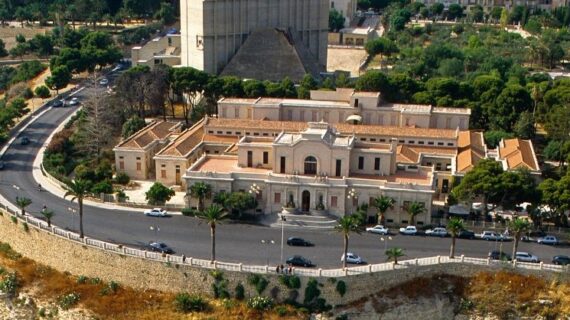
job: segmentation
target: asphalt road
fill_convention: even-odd
[[[178,254],[184,254],[188,257],[210,259],[210,234],[209,227],[195,218],[176,216],[161,218],[143,216],[142,210],[115,210],[98,208],[86,205],[84,212],[84,227],[86,235],[90,237],[136,247],[144,247],[149,241],[158,240],[163,241],[173,248]],[[69,207],[77,208],[77,204],[51,194],[46,191],[37,192],[37,183],[32,176],[32,164],[40,147],[54,129],[73,112],[74,108],[51,108],[22,133],[32,141],[29,145],[21,146],[18,139],[8,148],[3,158],[7,167],[0,173],[0,192],[5,198],[14,202],[17,196],[30,198],[34,202],[27,210],[36,217],[40,217],[39,212],[44,204],[57,213],[52,220],[54,224],[74,231],[78,230],[78,217],[70,213]],[[227,223],[217,227],[217,259],[221,261],[265,264],[268,260],[271,265],[278,264],[280,257],[281,229],[254,225]],[[393,235],[391,240],[383,243],[378,235],[366,234],[359,235],[355,234],[350,236],[349,251],[357,253],[370,263],[385,262],[384,247],[400,247],[404,249],[407,258],[423,257],[448,254],[451,240],[418,236]],[[290,236],[299,236],[313,242],[316,246],[306,248],[284,246],[284,258],[296,254],[300,254],[310,259],[320,267],[332,267],[339,266],[343,243],[342,237],[339,233],[308,230],[291,230],[285,229],[285,239]],[[489,251],[501,248],[501,243],[473,240],[464,240],[458,239],[456,254],[474,257],[486,257]],[[518,250],[531,252],[546,262],[550,262],[553,256],[559,254],[570,254],[569,246],[557,247],[544,246],[532,243],[521,243]],[[105,89],[97,85],[90,85],[77,96],[81,99],[104,94]],[[512,241],[502,244],[502,249],[510,253],[512,249]],[[161,231],[151,231],[150,226],[158,227]],[[266,240],[269,244],[262,244],[260,240]]]

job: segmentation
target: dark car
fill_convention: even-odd
[[[173,250],[164,243],[158,242],[151,242],[148,247],[149,247],[150,251],[152,251],[169,254],[173,254],[174,252]]]
[[[21,137],[20,140],[20,144],[23,145],[28,145],[30,142],[29,138],[28,138],[24,136],[25,137]]]
[[[313,244],[311,242],[307,241],[302,238],[295,237],[291,237],[287,239],[287,245],[294,246],[313,246]]]
[[[488,257],[493,260],[510,261],[512,260],[510,255],[504,252],[498,250],[494,250],[489,253]]]
[[[64,107],[64,102],[62,100],[56,99],[58,100],[54,100],[51,104],[51,106],[55,108]]]
[[[286,263],[290,265],[296,266],[307,267],[315,267],[315,265],[309,260],[301,256],[296,255],[296,256],[291,257],[286,260]]]
[[[5,165],[4,161],[1,161],[0,159],[0,170],[3,170],[5,166]]]
[[[472,231],[468,230],[464,230],[459,233],[458,238],[465,239],[471,239],[471,240],[475,238],[475,233]]]
[[[568,256],[562,255],[558,255],[553,257],[552,263],[556,265],[569,265],[570,263],[570,257]]]

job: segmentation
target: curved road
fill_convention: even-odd
[[[210,235],[208,226],[197,219],[181,216],[174,216],[166,218],[145,217],[140,209],[111,210],[85,205],[84,212],[84,227],[86,235],[90,237],[135,247],[142,247],[147,243],[157,238],[171,246],[179,254],[184,254],[188,257],[208,259],[210,254]],[[53,130],[73,112],[74,108],[51,108],[42,115],[21,134],[31,139],[30,145],[21,146],[18,138],[6,151],[3,157],[5,168],[0,173],[0,194],[13,203],[17,196],[30,198],[34,203],[27,209],[33,216],[40,217],[39,212],[44,204],[56,212],[53,220],[54,224],[74,231],[78,230],[78,217],[70,214],[69,207],[77,208],[77,204],[49,193],[37,191],[37,184],[32,175],[33,162],[40,148]],[[262,226],[230,223],[226,223],[217,227],[217,257],[219,261],[265,264],[267,259],[272,266],[279,262],[280,250],[281,230]],[[343,245],[342,237],[334,232],[285,229],[285,238],[292,236],[300,236],[315,243],[314,248],[284,247],[284,258],[296,254],[302,254],[321,267],[338,267]],[[408,258],[431,256],[448,254],[450,239],[444,239],[394,235],[388,243],[389,247],[397,246],[405,249]],[[385,262],[384,244],[377,235],[351,235],[349,251],[357,253],[370,263]],[[473,240],[457,240],[457,254],[476,257],[485,257],[489,251],[499,247],[498,243]],[[566,246],[557,248],[521,242],[520,251],[529,251],[539,256],[543,261],[549,262],[555,254],[569,254],[570,250]],[[103,88],[92,85],[77,95],[83,99],[93,96],[104,94]],[[505,243],[502,248],[509,253],[512,249],[512,243]],[[260,240],[274,240],[275,244],[263,245]],[[157,234],[150,230],[150,226],[159,226],[160,230]]]

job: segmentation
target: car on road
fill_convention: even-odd
[[[74,97],[70,100],[69,105],[71,106],[75,106],[79,104],[79,99],[76,97]]]
[[[399,231],[401,234],[408,235],[416,235],[417,233],[417,228],[414,226],[408,226],[406,227],[400,228]]]
[[[316,265],[314,264],[309,260],[299,255],[295,255],[287,259],[286,262],[287,264],[295,266],[308,267],[315,267]]]
[[[556,265],[570,265],[570,258],[569,256],[561,255],[556,255],[558,256],[554,256],[552,260],[552,263]]]
[[[550,235],[540,238],[538,238],[537,241],[538,244],[555,245],[559,245],[560,243],[558,239],[554,236]]]
[[[172,249],[164,243],[162,242],[150,242],[148,246],[150,250],[151,251],[169,254],[173,254],[174,252],[174,250]]]
[[[20,138],[20,145],[28,145],[30,143],[30,139],[28,137],[24,136]]]
[[[352,264],[365,264],[366,262],[359,256],[353,253],[349,252],[348,254],[347,252],[347,257],[346,262]],[[345,261],[344,260],[344,253],[341,257],[341,262]]]
[[[469,240],[475,239],[475,233],[473,231],[467,230],[463,230],[459,233],[458,238],[465,239],[471,239]]]
[[[287,239],[287,245],[292,246],[303,246],[307,247],[309,246],[313,246],[313,243],[310,242],[302,238],[296,237],[291,237]]]
[[[3,170],[5,166],[5,165],[4,161],[1,161],[0,159],[0,170]]]
[[[375,226],[366,228],[366,231],[372,233],[378,234],[385,235],[389,234],[389,229],[384,227],[383,225],[377,225]]]
[[[508,237],[508,236],[491,231],[482,231],[484,232],[475,236],[483,240],[490,241],[509,241],[512,239]]]
[[[63,100],[57,99],[51,102],[51,107],[55,108],[64,107],[65,105]]]
[[[492,250],[494,251],[489,252],[488,257],[493,260],[510,261],[512,260],[510,255],[502,251],[496,250]]]
[[[519,262],[527,262],[536,263],[540,262],[540,260],[537,256],[530,254],[532,253],[524,252],[516,252],[515,259]]]
[[[449,234],[445,228],[441,227],[435,227],[437,228],[427,230],[425,233],[428,236],[447,237]]]
[[[100,85],[105,86],[109,84],[109,80],[106,78],[102,78],[99,82]]]
[[[536,242],[536,241],[538,238],[547,236],[547,234],[541,230],[535,230],[537,231],[532,231],[521,237],[521,241],[526,242]]]
[[[163,217],[167,216],[168,214],[169,213],[165,210],[160,208],[152,208],[154,209],[149,209],[144,211],[144,214],[148,216]]]

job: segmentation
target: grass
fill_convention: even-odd
[[[18,291],[33,292],[35,297],[54,304],[62,304],[62,297],[78,295],[77,304],[70,303],[69,307],[87,310],[99,319],[128,320],[134,319],[143,320],[200,319],[304,319],[309,317],[290,306],[279,306],[269,311],[264,312],[253,310],[247,307],[246,303],[234,300],[215,300],[204,298],[209,307],[203,312],[184,313],[177,311],[174,304],[175,294],[162,292],[154,290],[136,290],[111,281],[107,283],[96,278],[91,278],[63,273],[24,257],[11,249],[9,245],[0,242],[0,269],[5,273],[16,273],[18,281]]]

